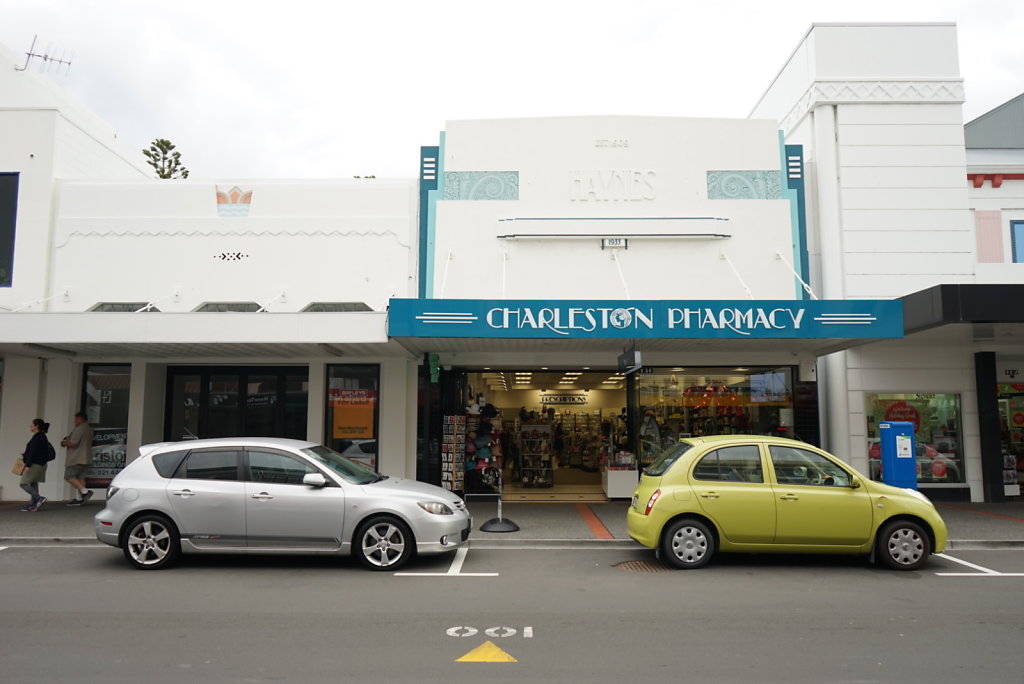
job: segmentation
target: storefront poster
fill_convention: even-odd
[[[333,412],[333,439],[367,439],[375,437],[374,426],[374,419],[377,401],[377,394],[376,390],[360,389],[330,389],[330,402]]]
[[[915,435],[919,435],[921,426],[921,411],[913,405],[905,401],[898,401],[892,403],[885,409],[884,420],[889,421],[905,421],[913,423],[914,427]]]
[[[90,488],[104,488],[108,486],[115,475],[121,471],[126,465],[126,440],[127,432],[126,428],[98,428],[94,430],[92,452],[92,463],[85,473],[86,486]]]

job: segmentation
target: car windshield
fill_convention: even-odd
[[[380,481],[386,478],[367,466],[349,459],[334,451],[322,445],[300,449],[304,454],[331,469],[347,481],[354,484],[368,484]]]
[[[693,447],[693,444],[684,441],[672,446],[665,451],[649,466],[644,471],[645,475],[656,476],[661,476],[678,460],[680,456]]]

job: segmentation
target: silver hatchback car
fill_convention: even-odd
[[[473,523],[462,499],[440,487],[416,481],[388,478],[315,442],[267,438],[225,438],[145,445],[140,455],[114,478],[108,490],[106,507],[94,517],[95,532],[100,541],[122,549],[127,560],[139,570],[169,567],[181,553],[268,553],[355,554],[362,564],[373,570],[395,570],[416,554],[437,554],[452,551],[466,543]]]

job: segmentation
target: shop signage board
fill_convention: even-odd
[[[552,404],[567,405],[584,405],[588,403],[588,396],[585,394],[542,394],[540,398],[540,403],[544,405]]]
[[[481,300],[455,299],[391,299],[388,314],[388,335],[392,337],[579,339],[610,338],[645,339],[673,338],[684,339],[712,338],[753,339],[827,339],[848,338],[871,339],[904,337],[902,302],[897,300]]]

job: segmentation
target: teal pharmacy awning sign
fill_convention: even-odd
[[[871,339],[904,337],[902,302],[898,300],[483,300],[457,299],[391,299],[388,314],[388,336],[394,337],[441,338],[570,339],[624,338],[629,339],[835,339],[842,338]]]

